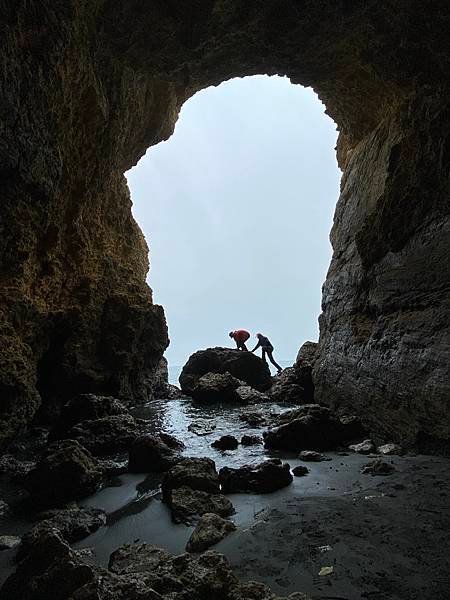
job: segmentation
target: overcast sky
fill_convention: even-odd
[[[133,212],[145,235],[150,248],[150,270],[148,281],[154,292],[154,300],[165,308],[171,342],[166,354],[171,366],[184,364],[190,354],[199,349],[219,345],[231,345],[228,331],[239,328],[249,329],[253,338],[257,331],[267,335],[275,346],[274,357],[280,361],[294,361],[298,349],[305,340],[317,340],[321,289],[331,257],[329,234],[338,193],[340,175],[335,158],[336,129],[334,122],[324,114],[324,107],[312,90],[292,85],[287,78],[259,76],[232,80],[198,93],[183,106],[174,134],[169,140],[149,149],[145,157],[127,175],[134,205]]]

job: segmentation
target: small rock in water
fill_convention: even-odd
[[[364,454],[369,454],[375,451],[375,446],[372,440],[371,439],[367,439],[362,442],[357,444],[349,445],[349,449],[357,453]]]
[[[245,446],[249,446],[253,445],[262,444],[262,440],[259,436],[253,435],[243,435],[241,441],[241,445]]]
[[[263,414],[259,412],[246,412],[239,415],[239,419],[245,422],[252,427],[262,426],[266,425],[267,421]]]
[[[312,450],[304,450],[299,453],[298,458],[303,461],[308,462],[319,462],[324,460],[324,456],[320,453]]]
[[[172,520],[176,523],[181,523],[190,524],[206,513],[212,513],[224,517],[234,514],[235,510],[230,500],[222,494],[212,494],[198,490],[194,490],[187,486],[172,490],[169,506],[172,514]]]
[[[279,459],[270,459],[256,465],[245,465],[237,469],[225,467],[220,470],[219,475],[223,493],[237,493],[241,492],[260,493],[269,493],[282,488],[292,483],[293,478],[290,472],[290,466]]]
[[[298,465],[292,469],[292,474],[293,472],[294,476],[298,477],[307,475],[309,473],[309,469],[307,467],[300,465]]]
[[[1,536],[0,537],[0,551],[9,550],[19,545],[21,540],[21,538],[17,536],[7,535],[3,535]]]
[[[216,429],[216,425],[210,421],[204,420],[206,421],[199,420],[189,424],[188,431],[192,432],[199,436],[203,436],[211,434]]]
[[[230,521],[226,520],[215,514],[211,513],[206,513],[201,518],[188,541],[185,549],[189,552],[202,552],[223,539],[230,533],[236,530],[235,525]]]
[[[213,460],[205,457],[201,458],[184,458],[168,471],[165,475],[162,482],[163,501],[170,503],[170,498],[172,490],[186,486],[192,489],[198,490],[214,494],[220,494],[219,477]]]
[[[215,441],[211,445],[212,447],[221,450],[235,450],[238,446],[238,440],[234,436],[230,435],[225,435]]]
[[[377,450],[378,453],[384,455],[401,455],[402,453],[402,448],[398,445],[394,443],[388,443],[378,447]]]
[[[371,461],[361,468],[361,474],[370,474],[374,476],[380,475],[388,475],[392,474],[395,470],[394,466],[380,459],[375,460]]]
[[[269,400],[269,397],[265,394],[256,390],[250,386],[246,385],[242,385],[236,389],[236,393],[242,402],[248,404],[256,404],[270,401]]]

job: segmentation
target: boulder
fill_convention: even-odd
[[[248,385],[240,385],[235,391],[241,402],[245,404],[257,404],[266,402],[270,399],[268,395],[255,389]]]
[[[162,357],[152,378],[152,394],[155,399],[168,399],[170,400],[184,397],[184,395],[178,387],[169,383],[168,378],[169,375],[168,370],[168,363],[166,358]]]
[[[385,456],[392,455],[402,455],[403,451],[402,447],[397,444],[393,443],[386,443],[388,444],[381,445],[377,447],[377,453],[381,454]]]
[[[273,377],[273,384],[269,392],[270,399],[275,402],[287,402],[295,404],[300,404],[309,403],[313,401],[314,390],[311,375],[312,368],[308,365],[303,365],[285,368],[280,374]]]
[[[298,477],[307,475],[309,473],[309,469],[307,467],[300,465],[298,465],[292,469],[292,472],[294,476]]]
[[[228,348],[217,347],[203,350],[197,352],[190,357],[183,369],[179,379],[182,391],[191,396],[198,380],[207,373],[229,373],[235,378],[260,391],[266,391],[271,385],[271,377],[269,368],[266,362],[252,353],[240,351]]]
[[[318,353],[318,346],[319,346],[317,342],[306,341],[300,348],[297,355],[295,365],[303,364],[307,364],[313,367],[317,359]]]
[[[395,470],[395,468],[393,465],[386,462],[381,459],[376,459],[371,461],[362,467],[361,472],[363,474],[369,474],[373,476],[377,476],[388,475],[392,474]]]
[[[331,449],[351,440],[356,428],[355,422],[351,420],[350,426],[348,419],[334,416],[328,408],[315,404],[310,404],[282,414],[277,419],[279,426],[264,433],[264,441],[267,448],[297,451],[306,449],[325,450]]]
[[[312,450],[304,450],[299,453],[298,458],[303,461],[308,462],[319,462],[324,460],[324,456],[320,453]]]
[[[189,552],[202,552],[223,539],[230,533],[236,530],[235,526],[232,522],[221,517],[213,513],[206,513],[200,519],[186,545],[186,550]]]
[[[219,477],[215,465],[214,461],[208,458],[184,458],[169,470],[164,476],[162,483],[162,487],[163,501],[170,503],[171,492],[175,489],[186,486],[192,489],[207,492],[212,494],[216,494],[220,493]]]
[[[48,449],[45,455],[27,475],[24,479],[24,484],[36,504],[41,507],[53,507],[62,505],[72,500],[81,498],[92,494],[100,484],[103,474],[98,462],[90,453],[77,442],[73,440],[68,440],[52,444]]]
[[[238,448],[238,440],[234,436],[230,435],[225,435],[220,438],[214,441],[210,446],[219,450],[234,450]]]
[[[239,418],[240,420],[245,422],[251,427],[261,427],[267,425],[267,418],[261,412],[257,411],[253,411],[249,412],[240,413]]]
[[[163,472],[167,470],[177,463],[181,458],[180,450],[184,445],[173,437],[162,434],[158,436],[154,435],[143,435],[134,440],[129,450],[128,470],[135,473],[146,472]]]
[[[60,435],[61,438],[72,439],[77,441],[95,456],[106,456],[115,454],[126,451],[139,435],[141,428],[133,417],[129,414],[120,414],[118,415],[108,416],[93,420],[86,420],[74,426],[66,432]]]
[[[82,539],[93,533],[98,529],[106,524],[106,515],[103,510],[94,508],[83,509],[78,508],[63,510],[51,510],[37,515],[42,519],[33,528],[23,535],[17,559],[21,560],[31,552],[33,548],[46,533],[51,530],[57,531],[61,538],[68,543],[73,543]]]
[[[228,373],[208,373],[202,376],[198,379],[193,387],[190,395],[195,401],[203,403],[217,402],[232,403],[241,402],[240,398],[235,391],[241,386],[241,382]]]
[[[241,445],[244,446],[248,446],[262,444],[263,441],[261,437],[254,435],[243,435],[241,439]]]
[[[237,493],[241,492],[258,493],[269,493],[287,486],[293,481],[289,464],[283,462],[279,459],[273,458],[255,465],[245,465],[239,468],[235,468],[223,467],[219,472],[219,477],[222,490],[223,493]]]
[[[213,513],[225,517],[234,514],[235,510],[230,500],[222,494],[212,494],[184,486],[179,488],[172,490],[170,498],[170,507],[172,515],[172,520],[176,523],[184,523],[189,525],[197,520],[201,516],[207,513]]]
[[[76,396],[64,405],[58,419],[49,436],[50,440],[60,439],[62,435],[74,426],[84,421],[91,421],[110,416],[118,415],[129,414],[128,410],[120,401],[113,397],[107,396],[98,396],[91,394],[81,394]]]
[[[361,454],[370,454],[375,451],[375,446],[372,440],[371,439],[367,439],[359,443],[350,445],[349,446],[348,448],[354,452]]]

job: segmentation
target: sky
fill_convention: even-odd
[[[245,327],[252,335],[250,346],[256,345],[255,333],[260,332],[269,337],[275,348],[274,357],[278,362],[293,363],[300,345],[307,340],[317,340],[322,285],[331,259],[329,235],[338,194],[340,174],[335,159],[336,129],[334,122],[324,114],[324,107],[312,90],[291,84],[287,78],[257,76],[231,80],[199,92],[183,105],[173,136],[169,140],[151,148],[127,176],[133,202],[133,213],[144,233],[150,249],[150,268],[148,282],[153,290],[155,303],[164,305],[171,343],[165,355],[171,366],[184,364],[192,352],[211,346],[234,346],[227,333]]]

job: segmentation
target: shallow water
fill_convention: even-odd
[[[106,488],[81,502],[82,506],[102,508],[108,513],[108,524],[75,546],[79,548],[92,547],[97,561],[106,565],[111,552],[124,543],[145,542],[160,546],[174,553],[182,553],[193,528],[172,523],[169,509],[161,502],[159,490],[160,476],[141,474],[125,474],[115,479],[112,486]],[[224,452],[211,448],[211,442],[225,434],[231,434],[240,439],[243,434],[262,435],[264,428],[252,428],[238,418],[245,409],[252,412],[257,410],[267,414],[279,414],[292,407],[286,404],[280,405],[275,404],[253,405],[249,408],[215,405],[208,407],[195,405],[188,399],[167,401],[153,401],[134,410],[134,416],[149,420],[151,433],[164,431],[173,435],[185,443],[184,456],[208,456],[214,460],[218,469],[224,466],[235,467],[250,463],[256,463],[271,456],[278,456],[288,461],[292,467],[301,464],[294,453],[269,452],[261,445],[247,447],[239,446],[237,450]],[[245,528],[264,517],[264,513],[276,500],[290,495],[333,494],[351,493],[359,483],[353,482],[351,473],[357,472],[359,465],[367,461],[366,457],[355,455],[342,457],[329,453],[335,460],[308,464],[311,473],[306,477],[294,478],[293,485],[271,494],[233,494],[228,496],[237,510],[232,519],[238,527]],[[200,421],[215,430],[205,435],[198,435],[188,430],[190,423]]]

